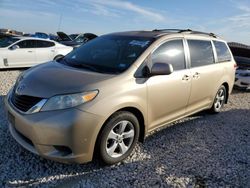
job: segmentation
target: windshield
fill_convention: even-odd
[[[5,37],[5,38],[0,39],[0,47],[3,47],[1,48],[6,47],[7,47],[19,40],[21,39],[9,37]]]
[[[134,62],[145,50],[153,41],[153,38],[123,36],[122,36],[107,35],[109,36],[104,36],[96,38],[81,46],[75,50],[70,53],[61,60],[61,62],[68,65],[85,69],[89,69],[93,71],[112,74],[118,74],[128,69]]]

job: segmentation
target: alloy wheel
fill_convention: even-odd
[[[106,151],[109,156],[113,158],[117,158],[125,154],[130,148],[134,140],[135,134],[135,130],[133,125],[130,121],[124,120],[119,122],[110,130],[106,142]]]
[[[218,112],[220,110],[224,103],[225,97],[225,92],[223,88],[221,88],[217,93],[214,105],[214,107]]]

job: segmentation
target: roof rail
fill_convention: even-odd
[[[212,37],[217,38],[217,37],[218,36],[213,33],[209,33],[197,31],[194,31],[190,29],[155,29],[151,31],[162,32],[171,32],[180,33],[189,32],[191,34],[198,34],[207,35]]]

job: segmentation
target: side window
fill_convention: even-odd
[[[55,46],[55,43],[47,41],[39,40],[37,40],[37,48],[45,48]]]
[[[214,64],[215,62],[214,57],[213,50],[212,46],[211,41],[195,40],[188,40],[188,44],[190,52],[191,62],[191,67],[197,67],[205,65]]]
[[[36,48],[36,41],[34,40],[25,40],[21,41],[18,43],[16,44],[21,48]]]
[[[184,53],[183,40],[179,39],[181,40],[175,40],[169,41],[165,43],[155,50],[152,55],[152,63],[167,63],[172,64],[174,70],[178,70],[185,69],[185,57]]]
[[[214,41],[213,41],[215,46],[218,59],[218,62],[231,61],[231,55],[228,48],[224,42]]]

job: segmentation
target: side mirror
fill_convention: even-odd
[[[172,73],[173,72],[173,68],[171,64],[165,63],[154,63],[154,64],[151,69],[150,74],[150,76],[163,75],[168,75]]]
[[[21,48],[17,45],[12,45],[14,46],[10,47],[11,50],[15,50]]]

